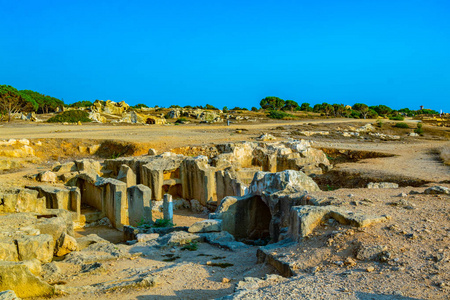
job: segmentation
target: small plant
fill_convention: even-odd
[[[423,135],[424,131],[422,127],[424,125],[420,122],[418,123],[417,124],[417,128],[413,131],[416,133],[420,135]]]
[[[91,122],[91,121],[88,116],[90,115],[85,111],[77,110],[69,110],[71,111],[66,111],[62,113],[52,117],[46,121],[50,123],[65,122],[71,123],[84,122]]]
[[[404,119],[404,117],[400,115],[396,115],[398,116],[391,116],[390,115],[389,120],[394,120],[403,121]]]
[[[384,124],[382,120],[377,120],[376,124],[377,122],[377,127],[382,128],[383,124]]]
[[[401,123],[396,123],[394,127],[399,128],[405,129],[409,128],[408,124],[407,124],[403,122],[399,122]]]
[[[182,247],[181,250],[195,251],[198,250],[198,243],[194,241],[192,241]]]
[[[181,117],[183,118],[178,118],[175,122],[175,124],[183,123],[184,122],[188,122],[188,119]]]
[[[151,227],[156,228],[170,227],[174,227],[175,225],[170,220],[162,219],[156,219],[154,223],[151,226]]]

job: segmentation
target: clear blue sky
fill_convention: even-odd
[[[0,0],[0,84],[8,84],[20,89],[30,89],[59,98],[69,103],[81,100],[110,99],[114,101],[124,100],[131,104],[144,103],[150,106],[189,105],[201,105],[259,107],[259,101],[266,96],[274,96],[314,104],[323,102],[351,104],[362,102],[372,105],[383,104],[396,108],[408,107],[417,110],[419,105],[450,112],[450,0],[425,0],[281,1],[215,1],[112,1],[50,1]]]

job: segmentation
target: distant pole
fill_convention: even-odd
[[[230,120],[227,120],[227,126],[230,126]]]

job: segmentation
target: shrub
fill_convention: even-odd
[[[418,124],[417,122],[417,128],[413,131],[416,133],[420,135],[423,135],[424,131],[422,128],[423,125],[420,121]]]
[[[384,124],[382,120],[377,120],[377,122],[376,122],[378,127],[381,128],[382,128],[383,124]]]
[[[270,118],[275,119],[292,118],[295,118],[295,116],[282,111],[270,111],[268,115],[266,115]]]
[[[69,111],[66,111],[51,118],[46,121],[51,123],[60,122],[66,122],[70,123],[85,122],[91,122],[91,121],[88,116],[90,115],[87,112],[78,110],[73,110]]]
[[[198,243],[194,241],[190,242],[181,248],[181,250],[195,251],[198,250]]]
[[[395,126],[393,127],[400,128],[405,128],[403,129],[409,128],[408,124],[402,122],[395,124]]]
[[[174,122],[177,123],[181,123],[186,122],[189,120],[183,117],[180,118],[179,118]]]
[[[404,117],[400,115],[396,115],[398,116],[391,116],[390,115],[389,120],[396,120],[403,121],[404,119]]]

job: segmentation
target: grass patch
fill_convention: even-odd
[[[405,129],[409,128],[408,124],[401,122],[400,123],[396,123],[394,126],[394,127],[399,128]]]
[[[138,227],[153,228],[157,228],[174,227],[175,225],[169,220],[161,219],[157,219],[153,222],[149,221],[148,222],[143,219],[137,224]]]
[[[66,111],[62,113],[52,117],[51,118],[47,120],[47,122],[52,123],[61,123],[66,122],[70,123],[85,122],[90,122],[92,121],[88,118],[89,114],[87,112],[79,110],[69,110],[71,111]]]
[[[282,111],[270,111],[267,116],[268,117],[272,119],[281,119],[292,118],[296,118],[295,116]]]
[[[198,250],[198,246],[199,247],[197,242],[191,242],[187,244],[182,247],[181,250],[195,251]]]

